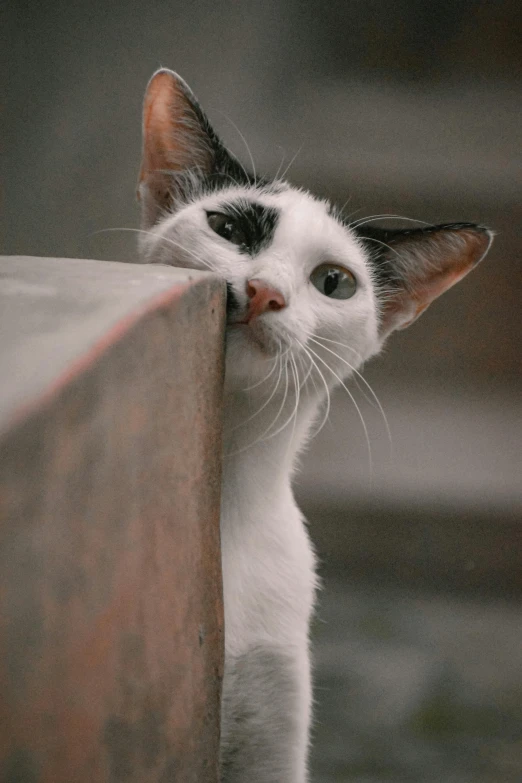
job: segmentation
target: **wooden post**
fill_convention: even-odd
[[[223,667],[223,621],[219,537],[219,515],[224,314],[224,285],[213,276],[189,270],[82,260],[0,257],[0,780],[4,783],[172,783],[217,783],[220,689]]]

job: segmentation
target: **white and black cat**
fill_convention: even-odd
[[[379,351],[391,331],[408,326],[431,302],[470,271],[487,252],[493,235],[482,226],[460,223],[405,230],[387,230],[345,220],[331,204],[285,182],[252,176],[223,146],[186,83],[170,70],[160,70],[152,77],[145,96],[143,157],[139,188],[142,211],[141,253],[144,261],[212,271],[228,282],[228,305],[221,530],[225,616],[225,672],[222,708],[221,776],[223,783],[306,783],[312,694],[309,653],[309,626],[316,586],[314,555],[301,514],[293,498],[291,483],[296,458],[316,421],[322,418],[327,392]]]

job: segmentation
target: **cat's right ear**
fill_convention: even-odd
[[[138,197],[142,205],[142,227],[149,228],[168,212],[176,208],[176,202],[182,198],[191,178],[209,176],[215,168],[218,152],[222,146],[188,85],[175,73],[167,69],[161,69],[152,76],[145,94],[143,112],[143,154],[138,186]]]
[[[378,246],[378,252],[374,254],[375,272],[384,284],[381,315],[380,335],[383,340],[394,330],[403,329],[415,321],[433,301],[467,275],[485,256],[493,240],[493,233],[484,226],[468,223],[453,223],[410,229],[390,229],[364,227],[361,239],[371,242],[370,247]]]

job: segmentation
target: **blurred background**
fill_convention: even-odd
[[[0,231],[2,253],[137,260],[133,232],[96,232],[139,225],[135,191],[141,144],[141,101],[148,78],[160,65],[174,68],[189,82],[225,141],[247,164],[250,159],[234,123],[246,139],[258,169],[270,175],[289,166],[288,179],[343,204],[358,217],[387,213],[433,222],[465,220],[486,223],[498,233],[492,251],[478,270],[431,308],[412,328],[394,336],[383,355],[364,371],[387,416],[392,438],[391,449],[383,418],[365,384],[351,387],[369,429],[372,469],[360,419],[346,393],[338,394],[332,415],[303,462],[296,489],[318,549],[324,586],[314,627],[317,707],[312,781],[506,783],[522,780],[522,417],[520,344],[522,279],[519,248],[521,161],[520,112],[522,5],[516,1],[442,0],[432,4],[415,0],[274,0],[80,3],[72,0],[34,3],[11,1],[2,5],[4,101]]]

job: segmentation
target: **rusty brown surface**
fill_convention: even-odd
[[[124,320],[75,364],[74,371],[61,377],[0,440],[0,778],[3,783],[53,783],[217,781],[220,688],[223,663],[223,624],[219,540],[219,506],[224,297],[221,283],[209,277],[168,289],[137,317]]]

